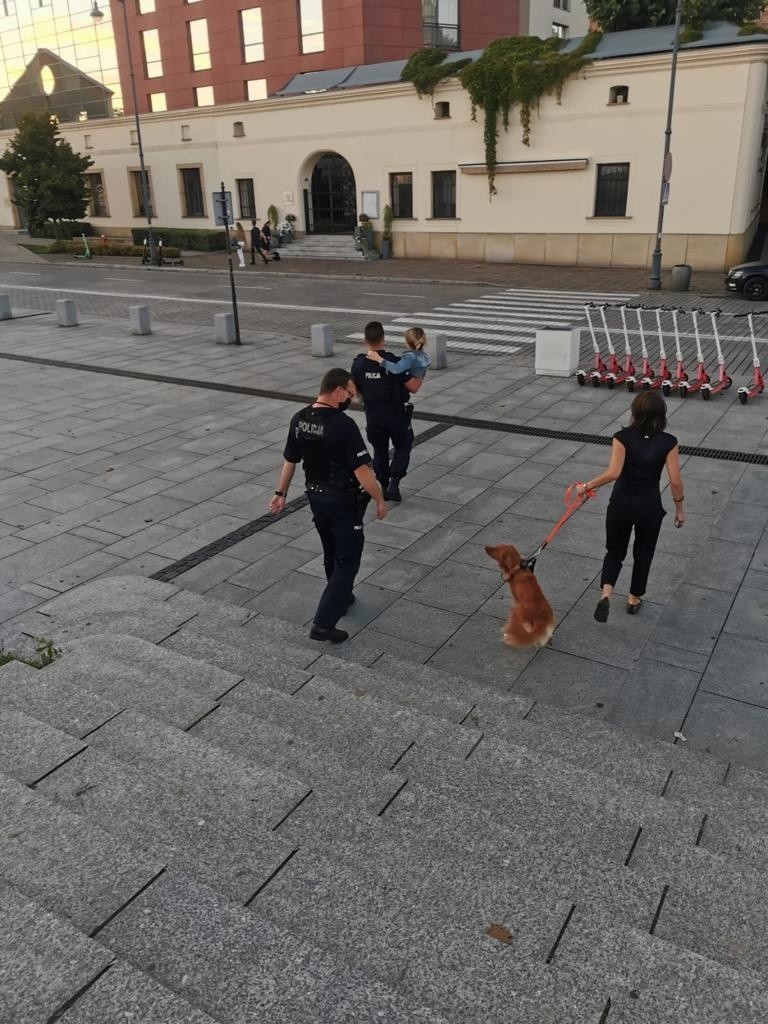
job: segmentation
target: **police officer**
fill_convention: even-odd
[[[398,483],[406,475],[414,436],[411,426],[411,410],[408,397],[421,387],[422,379],[414,379],[407,373],[398,375],[388,374],[382,365],[370,359],[363,353],[356,357],[352,366],[352,376],[358,392],[362,395],[365,407],[367,436],[374,450],[373,468],[388,501],[402,501]],[[395,361],[397,357],[384,350],[384,330],[381,322],[373,321],[365,326],[365,340],[368,347]],[[391,465],[389,455],[390,442],[394,450]]]
[[[277,488],[269,506],[274,515],[284,510],[287,493],[297,463],[303,462],[308,496],[315,526],[322,542],[327,585],[321,597],[310,633],[310,639],[338,643],[348,639],[348,633],[335,626],[354,601],[353,588],[364,545],[363,516],[368,501],[372,499],[376,504],[377,516],[381,520],[388,514],[381,489],[370,467],[371,459],[356,422],[343,414],[356,394],[350,372],[338,368],[327,371],[320,385],[320,393],[313,404],[303,409],[292,418],[284,453],[284,463]]]

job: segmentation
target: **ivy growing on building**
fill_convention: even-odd
[[[519,105],[523,145],[530,146],[531,114],[543,96],[555,94],[559,103],[565,81],[583,67],[586,55],[596,49],[601,33],[593,32],[586,36],[575,49],[563,53],[563,41],[555,37],[544,40],[534,37],[515,37],[499,39],[489,44],[480,57],[461,72],[461,80],[471,99],[473,120],[479,107],[484,113],[484,143],[490,195],[496,194],[495,176],[499,130],[499,122],[507,132],[512,108]]]
[[[469,59],[462,59],[445,63],[447,52],[437,49],[421,49],[410,57],[401,74],[401,80],[412,83],[420,97],[428,96],[432,97],[438,84],[448,78],[456,75],[466,66],[470,63]]]

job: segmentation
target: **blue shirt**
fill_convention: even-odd
[[[389,373],[398,375],[409,372],[413,378],[423,378],[431,363],[430,357],[422,350],[407,350],[399,360],[395,361],[386,358],[382,359],[382,364]]]

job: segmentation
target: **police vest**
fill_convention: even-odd
[[[341,413],[329,414],[329,410],[307,407],[298,414],[294,426],[295,437],[301,452],[307,484],[321,486],[334,490],[353,493],[359,490],[359,485],[355,476],[343,460],[343,449],[333,437],[333,422]]]
[[[364,355],[360,355],[354,360],[357,364],[355,378],[359,382],[364,402],[367,408],[378,406],[388,406],[392,408],[400,408],[408,399],[408,394],[399,376],[387,373],[383,366],[368,359]]]

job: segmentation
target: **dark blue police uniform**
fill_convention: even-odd
[[[391,479],[399,480],[406,476],[414,437],[410,421],[409,391],[403,385],[412,378],[410,374],[389,374],[382,365],[370,359],[364,353],[357,356],[352,365],[351,374],[365,407],[367,436],[374,450],[373,470],[384,490]],[[382,350],[381,357],[397,362],[397,356]],[[389,454],[390,443],[395,450],[390,464]]]
[[[314,619],[315,626],[332,630],[353,601],[352,592],[364,545],[363,516],[369,497],[361,488],[354,474],[355,470],[372,462],[357,424],[340,410],[333,408],[308,406],[292,417],[284,453],[285,460],[294,463],[303,462],[307,490],[314,523],[322,542],[327,585],[321,597]]]

